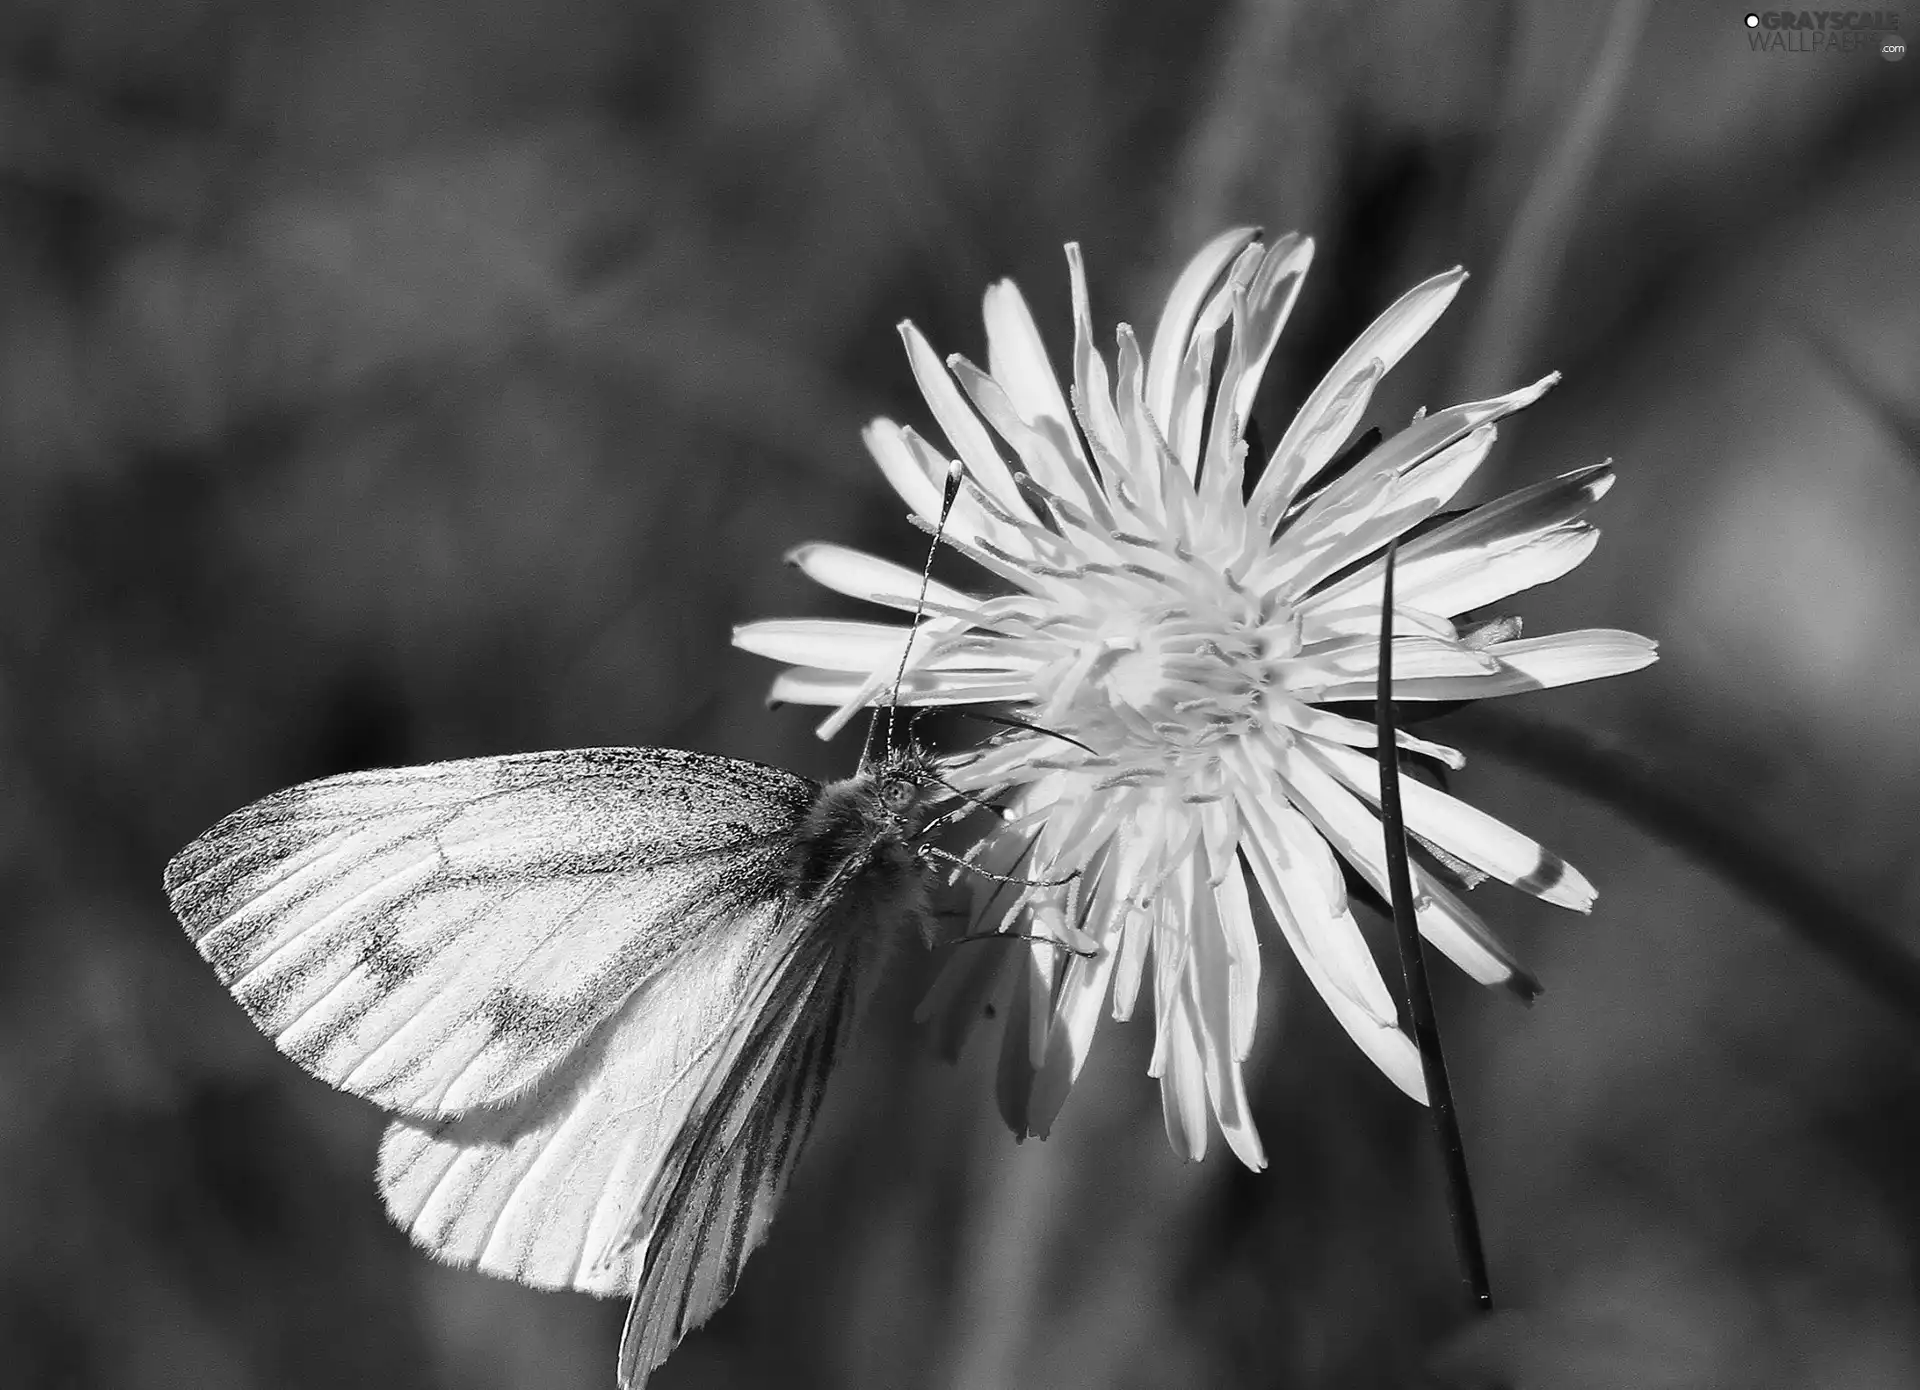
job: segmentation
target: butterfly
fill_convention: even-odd
[[[910,931],[933,941],[925,816],[944,792],[930,755],[890,747],[852,777],[825,785],[773,767],[669,748],[604,748],[479,758],[334,776],[285,789],[226,816],[167,864],[165,892],[194,944],[261,1030],[309,1073],[393,1112],[379,1149],[378,1182],[389,1216],[437,1258],[535,1286],[632,1297],[619,1354],[619,1384],[636,1390],[679,1340],[721,1306],[766,1229],[803,1147],[879,953]]]

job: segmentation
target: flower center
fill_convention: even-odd
[[[1055,707],[1067,724],[1098,737],[1086,739],[1097,747],[1127,747],[1137,754],[1157,755],[1201,748],[1248,731],[1261,719],[1264,691],[1279,680],[1279,664],[1299,650],[1298,624],[1291,613],[1262,615],[1240,595],[1228,595],[1228,602],[1168,605],[1157,611],[1134,609],[1106,615],[1081,630],[1055,689]]]

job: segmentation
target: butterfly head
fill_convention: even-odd
[[[821,788],[796,837],[796,876],[803,887],[822,888],[835,879],[875,872],[910,873],[916,862],[916,848],[929,805],[943,795],[932,756],[915,744],[888,751],[854,775]]]
[[[933,757],[924,747],[910,742],[907,746],[884,756],[871,770],[876,800],[889,821],[889,831],[909,840],[917,838],[923,829],[927,807],[947,794]]]

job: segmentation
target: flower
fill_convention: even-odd
[[[938,357],[911,322],[900,327],[918,385],[965,472],[942,537],[992,577],[1001,592],[977,595],[933,582],[922,605],[914,572],[835,545],[802,546],[790,559],[828,589],[926,617],[912,636],[901,704],[1013,703],[1024,724],[953,765],[952,785],[1007,808],[969,858],[1015,884],[981,878],[983,917],[1041,940],[1010,950],[953,951],[925,1006],[951,1045],[995,990],[1007,995],[1000,1102],[1016,1134],[1046,1134],[1083,1062],[1104,1000],[1124,1020],[1150,971],[1156,1038],[1152,1064],[1174,1150],[1197,1160],[1208,1148],[1208,1112],[1244,1163],[1265,1166],[1241,1071],[1254,1037],[1260,966],[1255,896],[1334,1017],[1392,1082],[1424,1102],[1420,1059],[1347,902],[1339,860],[1386,894],[1373,724],[1335,708],[1375,692],[1384,546],[1400,537],[1393,645],[1396,701],[1460,701],[1616,675],[1652,663],[1656,644],[1628,631],[1584,630],[1522,640],[1515,619],[1474,624],[1461,616],[1569,572],[1589,554],[1599,533],[1580,516],[1612,483],[1609,465],[1587,467],[1452,516],[1437,515],[1489,453],[1499,419],[1538,400],[1557,376],[1497,398],[1419,414],[1399,433],[1348,443],[1380,380],[1434,324],[1466,278],[1457,268],[1412,288],[1358,337],[1309,396],[1248,487],[1247,412],[1310,261],[1312,241],[1240,229],[1216,238],[1189,263],[1170,292],[1147,354],[1121,324],[1113,375],[1095,343],[1079,248],[1067,247],[1075,321],[1071,413],[1022,294],[1007,280],[985,294],[989,366]],[[1524,986],[1526,976],[1435,865],[1457,864],[1561,906],[1587,912],[1596,893],[1580,872],[1527,837],[1422,781],[1402,782],[1407,827],[1435,854],[1413,862],[1419,929],[1476,981]],[[908,628],[867,622],[759,621],[738,629],[738,645],[792,665],[773,682],[774,700],[834,706],[822,736],[893,693]],[[878,464],[923,527],[938,522],[949,458],[912,429],[878,419],[864,437]],[[1457,769],[1459,753],[1402,731],[1401,747]],[[1057,947],[1082,931],[1099,949],[1075,955]]]

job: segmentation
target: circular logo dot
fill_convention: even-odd
[[[1745,26],[1751,29],[1759,27],[1760,19],[1758,13],[1748,13],[1745,17]]]
[[[1897,62],[1902,60],[1906,53],[1906,46],[1903,39],[1895,37],[1884,37],[1881,42],[1880,51],[1883,58],[1890,62]]]

